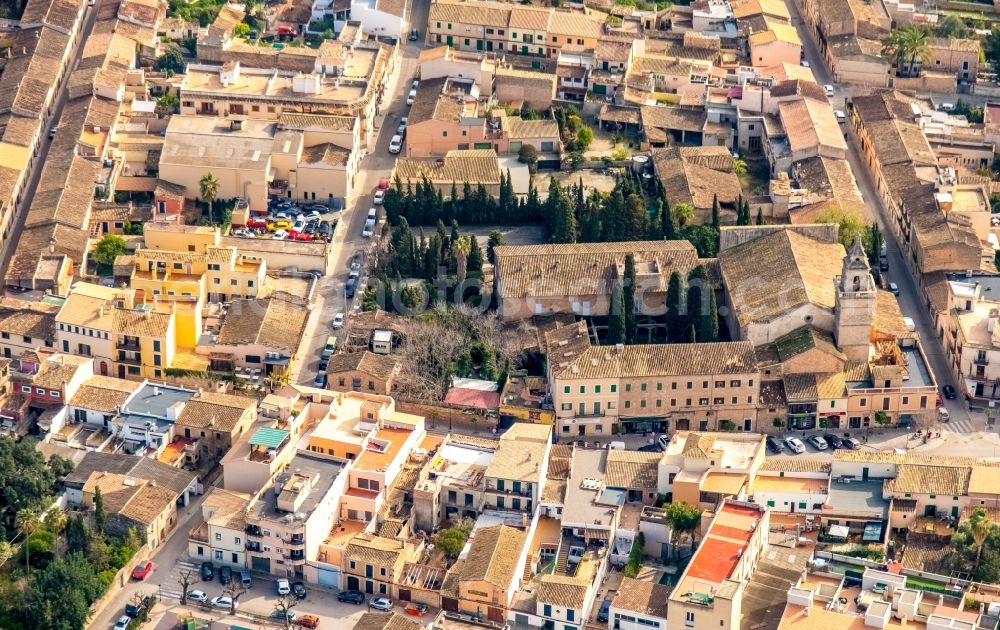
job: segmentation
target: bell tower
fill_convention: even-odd
[[[841,275],[835,279],[836,289],[835,320],[835,336],[838,347],[847,357],[849,361],[868,361],[872,327],[877,299],[875,285],[866,256],[859,237],[853,242],[844,259]]]

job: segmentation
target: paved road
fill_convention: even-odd
[[[874,219],[879,225],[886,243],[890,270],[888,274],[890,281],[899,285],[900,295],[897,299],[904,315],[913,319],[925,353],[930,363],[939,387],[948,384],[955,385],[943,348],[936,334],[929,314],[923,305],[922,294],[914,278],[905,264],[893,230],[886,225],[891,219],[881,201],[859,148],[859,142],[848,124],[840,125],[848,135],[848,159],[868,209],[867,224]],[[794,2],[787,3],[795,26],[802,42],[805,55],[818,82],[822,84],[832,84],[832,75],[817,47],[809,29],[800,16]],[[945,401],[952,420],[945,428],[955,431],[979,430],[985,426],[985,422],[971,417],[964,401],[960,400]],[[851,91],[845,86],[835,86],[835,96],[830,100],[834,108],[846,111],[846,103]]]
[[[354,197],[347,202],[331,253],[334,260],[333,274],[321,279],[312,311],[299,347],[299,359],[293,368],[292,382],[311,385],[317,373],[320,351],[328,336],[340,332],[332,329],[331,323],[336,313],[343,312],[349,316],[360,307],[360,291],[352,301],[346,300],[345,291],[350,261],[354,256],[362,254],[373,245],[373,239],[365,239],[361,234],[369,208],[373,207],[372,194],[380,179],[389,177],[396,157],[388,153],[388,145],[402,117],[407,116],[409,108],[405,101],[418,66],[417,58],[425,46],[422,41],[414,42],[405,41],[405,34],[396,71],[391,78],[385,106],[376,122],[378,133],[375,143],[362,162],[359,174],[355,181]],[[430,0],[413,0],[410,23],[422,31],[426,28]]]
[[[42,138],[38,154],[28,165],[29,173],[27,183],[20,203],[14,210],[10,233],[0,246],[0,278],[5,277],[9,261],[19,241],[28,209],[37,189],[41,173],[46,160],[51,142],[47,131],[58,123],[68,96],[68,84],[70,76],[77,66],[85,43],[93,28],[100,5],[99,1],[93,6],[86,6],[76,46],[71,53],[69,66],[58,87],[53,105],[50,109],[50,115],[44,118],[41,130]]]

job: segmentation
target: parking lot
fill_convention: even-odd
[[[351,628],[368,609],[367,605],[371,595],[362,606],[337,602],[337,591],[306,584],[307,595],[291,611],[297,614],[311,614],[320,617],[322,627],[329,627],[334,622]],[[218,566],[215,572],[215,580],[203,582],[200,577],[200,563],[180,559],[173,567],[159,567],[157,579],[162,603],[166,608],[178,607],[182,589],[177,580],[183,571],[192,570],[194,581],[188,591],[199,590],[205,592],[209,603],[213,598],[223,595],[223,586],[218,580]],[[277,596],[275,578],[254,573],[252,587],[238,598],[237,616],[269,617],[275,610]],[[207,603],[187,602],[186,607],[201,616],[216,620],[223,620],[229,617],[227,608],[213,608]],[[404,607],[397,604],[393,607],[397,613],[405,614]],[[151,584],[148,592],[156,592],[156,587]],[[422,618],[430,620],[433,610]],[[239,580],[239,573],[234,571],[234,580]]]

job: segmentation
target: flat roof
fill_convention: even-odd
[[[609,507],[601,502],[602,494],[606,489],[602,487],[605,474],[607,450],[596,450],[576,449],[573,455],[570,478],[567,483],[566,494],[563,510],[563,522],[568,523],[604,526],[610,526],[614,515],[609,513]],[[590,481],[594,481],[593,487],[583,487],[585,483],[590,486]]]
[[[755,478],[752,491],[800,493],[807,493],[826,494],[828,483],[827,479],[791,477],[763,476],[759,475]]]
[[[291,471],[297,471],[296,474],[308,477],[318,477],[318,481],[308,493],[296,512],[303,513],[308,517],[331,488],[344,465],[341,463],[312,456],[307,453],[298,453],[290,461],[287,469]],[[259,514],[261,518],[276,520],[284,518],[288,513],[277,509],[278,494],[269,490],[261,493],[260,501],[255,505],[253,511]],[[291,473],[281,473],[274,482],[282,485],[292,477]]]
[[[906,385],[910,387],[925,386],[934,386],[934,382],[929,369],[917,347],[906,347],[901,349],[902,354],[906,361],[909,375]]]
[[[875,481],[842,483],[831,482],[829,486],[829,496],[826,504],[833,511],[874,518],[885,519],[888,513],[889,502],[883,498],[883,483],[880,479]]]
[[[395,460],[407,438],[411,436],[413,430],[385,427],[381,427],[369,441],[363,452],[354,463],[353,468],[360,470],[382,470]]]
[[[177,387],[162,385],[155,385],[147,382],[143,384],[137,392],[131,397],[123,408],[123,412],[141,416],[151,416],[159,418],[167,418],[167,409],[179,402],[185,403],[195,395],[196,391]]]
[[[676,589],[674,599],[684,599],[685,594],[716,595],[720,584],[729,578],[740,561],[743,551],[751,539],[763,514],[762,510],[746,505],[725,502],[717,513],[703,540]]]

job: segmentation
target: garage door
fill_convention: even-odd
[[[251,570],[266,573],[270,573],[270,558],[258,557],[254,556],[252,559]]]
[[[317,577],[318,583],[321,586],[340,589],[340,578],[339,571],[330,569],[325,569],[319,568]]]

